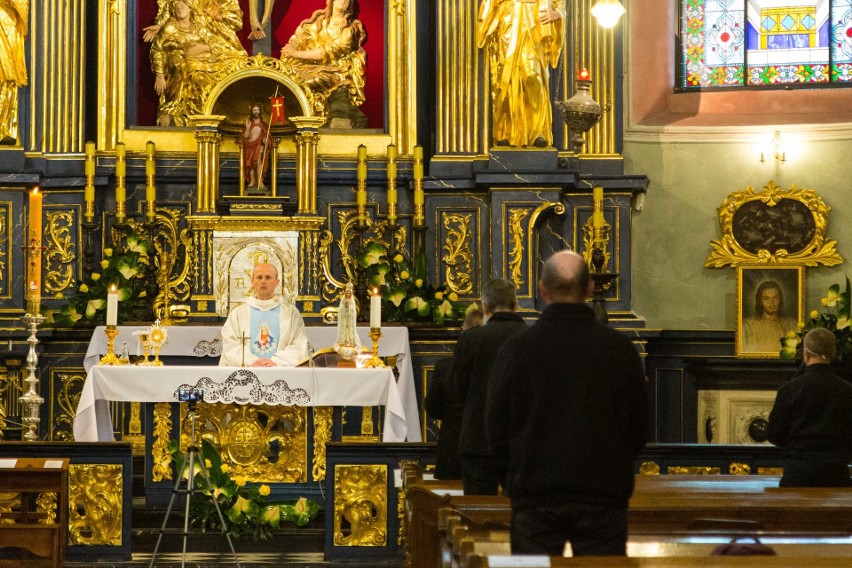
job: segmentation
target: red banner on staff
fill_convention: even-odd
[[[270,97],[271,107],[271,124],[285,124],[286,118],[284,102],[284,98],[280,96]]]

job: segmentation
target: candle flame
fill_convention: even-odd
[[[373,293],[373,295],[378,295],[378,288],[374,287],[372,291]]]
[[[32,194],[35,195],[39,193],[39,186],[35,186],[32,190]]]
[[[113,294],[117,292],[117,287],[115,284],[111,284],[110,287],[109,291],[112,295]]]

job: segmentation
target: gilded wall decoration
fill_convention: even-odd
[[[158,276],[159,292],[153,303],[153,314],[161,314],[166,303],[170,305],[182,303],[188,300],[190,296],[194,265],[193,258],[194,243],[191,229],[180,229],[180,224],[183,217],[183,210],[161,207],[157,207],[157,226],[153,241],[158,274],[168,274],[168,290],[162,284],[165,278]],[[140,235],[149,235],[142,224],[132,220],[127,220],[133,231]],[[169,293],[169,302],[165,301],[165,293]],[[148,259],[143,257],[142,262],[147,263]]]
[[[118,546],[122,545],[123,483],[123,467],[119,464],[71,464],[69,468],[69,520],[68,533],[69,543],[73,545],[97,545]]]
[[[524,236],[523,221],[529,214],[529,209],[514,209],[510,211],[509,220],[509,229],[511,244],[511,248],[509,252],[509,264],[508,262],[510,276],[517,289],[520,289],[524,283],[524,279],[522,269],[524,254]]]
[[[10,414],[10,409],[18,409],[18,398],[23,394],[20,369],[20,360],[18,360],[16,365],[11,365],[12,361],[7,359],[5,367],[0,366],[0,440],[4,439],[4,431],[8,429],[9,425],[6,419]],[[15,430],[21,430],[18,426]],[[15,415],[14,411],[11,415]]]
[[[719,220],[722,236],[720,240],[711,241],[711,253],[705,263],[706,267],[718,268],[729,265],[734,267],[747,264],[813,266],[834,266],[840,264],[843,260],[836,250],[836,241],[827,238],[829,208],[813,189],[799,189],[793,184],[786,190],[771,181],[758,193],[750,186],[730,194],[719,208]]]
[[[591,263],[592,257],[594,235],[593,222],[591,215],[582,226],[583,242],[583,250],[582,255],[587,264]],[[604,243],[603,247],[604,255],[603,267],[609,266],[611,255],[606,245],[609,244],[612,226],[604,220],[603,235]]]
[[[0,298],[9,298],[8,282],[10,281],[9,266],[7,263],[10,243],[12,242],[11,225],[8,221],[11,203],[7,202],[0,202]]]
[[[721,468],[710,466],[669,466],[667,469],[667,473],[671,475],[721,475]]]
[[[74,262],[76,258],[76,246],[71,236],[74,219],[73,211],[46,211],[46,225],[44,229],[44,246],[45,276],[43,284],[44,291],[50,294],[61,293],[70,287],[74,281]]]
[[[228,464],[233,475],[241,475],[251,482],[300,483],[307,482],[307,411],[306,407],[275,405],[202,404],[198,406],[197,433],[219,450],[223,463]],[[181,435],[181,448],[188,446],[191,423],[184,420]],[[181,413],[185,412],[185,406],[181,404]]]
[[[312,481],[324,481],[326,477],[326,445],[332,438],[333,407],[313,407],[314,425],[313,448]]]
[[[387,546],[388,466],[384,464],[377,465],[337,465],[334,469],[335,498],[334,505],[334,530],[333,541],[335,546]]]
[[[349,209],[335,212],[339,239],[335,240],[334,235],[330,230],[323,230],[319,242],[319,255],[322,272],[322,300],[330,305],[338,302],[347,282],[353,282],[357,280],[355,255],[359,242],[357,227],[357,211]],[[380,243],[389,250],[405,250],[407,239],[407,228],[401,225],[389,236],[387,221],[373,221],[368,210],[366,220],[366,229],[362,236],[364,245],[373,242]],[[340,279],[335,274],[334,265],[342,267],[343,275]]]
[[[54,394],[51,404],[51,418],[52,424],[51,431],[52,441],[73,441],[73,424],[79,400],[86,377],[85,369],[73,369],[51,368],[50,373],[51,390]]]
[[[474,215],[470,213],[464,214],[443,212],[442,217],[442,224],[447,231],[443,248],[444,253],[442,260],[445,265],[445,281],[449,289],[461,296],[470,294],[473,290],[473,262],[471,221]]]
[[[153,463],[151,474],[152,481],[156,482],[173,479],[173,475],[171,466],[172,462],[171,454],[169,450],[169,444],[172,428],[172,417],[171,404],[166,402],[155,403],[153,412],[152,453],[152,459]]]

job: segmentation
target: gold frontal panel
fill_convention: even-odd
[[[122,545],[123,484],[123,467],[119,464],[71,464],[69,468],[68,476],[69,486],[68,543],[74,545],[97,545],[118,546]]]
[[[307,482],[307,411],[306,407],[285,406],[222,404],[199,404],[197,410],[198,416],[197,429],[202,439],[208,441],[218,449],[223,463],[229,466],[233,476],[241,475],[251,482],[302,483]],[[181,447],[185,449],[189,442],[191,423],[182,420]],[[185,405],[181,405],[181,414],[186,413]],[[277,459],[272,456],[277,446]]]
[[[333,541],[335,546],[371,547],[387,545],[388,466],[384,464],[376,465],[337,465],[334,469],[334,530]]]
[[[73,441],[73,424],[79,400],[86,377],[86,371],[81,368],[59,368],[55,367],[50,369],[50,392],[55,394],[50,398],[51,439],[57,441]]]

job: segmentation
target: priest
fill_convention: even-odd
[[[251,279],[253,294],[249,300],[231,312],[222,330],[223,351],[219,362],[219,366],[261,366],[265,367],[284,366],[294,366],[306,358],[308,341],[304,331],[304,323],[299,311],[276,294],[280,283],[277,270],[272,264],[261,263],[254,266]]]

